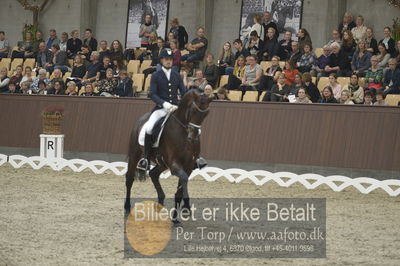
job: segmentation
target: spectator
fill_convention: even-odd
[[[103,60],[103,64],[101,64],[96,75],[97,76],[96,80],[99,81],[106,79],[106,73],[108,69],[112,69],[113,67],[111,63],[111,61],[109,57],[104,57]]]
[[[331,45],[332,51],[332,53],[330,54],[327,66],[326,66],[323,74],[325,77],[331,75],[329,74],[334,73],[338,76],[344,77],[349,76],[350,76],[351,70],[351,65],[348,59],[345,54],[341,51],[341,47],[338,43],[334,43]]]
[[[33,51],[35,55],[38,53],[39,48],[39,44],[46,41],[43,40],[43,35],[41,31],[37,31],[35,35],[35,40],[33,46]]]
[[[262,75],[262,71],[261,67],[257,62],[257,57],[253,55],[251,55],[246,58],[246,61],[247,65],[245,66],[245,70],[240,87],[243,93],[242,94],[242,100],[245,93],[250,90],[257,90],[259,89],[259,85],[260,79]]]
[[[285,63],[285,70],[283,71],[285,75],[285,80],[287,85],[290,86],[291,86],[295,79],[295,75],[299,72],[297,68],[296,70],[296,63],[294,60],[290,60]]]
[[[167,35],[167,38],[165,44],[165,48],[170,48],[170,43],[173,39],[174,41],[174,34],[171,32],[170,31]]]
[[[99,95],[94,92],[94,88],[92,84],[91,83],[87,83],[85,86],[85,92],[80,95],[83,96],[97,96]]]
[[[85,75],[86,71],[86,67],[82,58],[82,56],[78,55],[74,58],[74,66],[73,66],[71,75],[68,79],[67,77],[67,81],[73,81],[78,84],[79,87],[80,85],[80,84]]]
[[[273,56],[278,56],[279,52],[279,44],[276,37],[275,29],[273,28],[269,28],[267,33],[267,37],[265,40],[264,44],[264,48],[262,52],[263,57],[263,60],[269,61],[271,60]]]
[[[379,61],[377,57],[378,56],[372,56],[371,59],[371,66],[367,71],[365,76],[366,82],[366,88],[370,90],[372,93],[376,93],[376,91],[381,90],[383,87],[383,71],[379,66]]]
[[[77,87],[75,82],[71,81],[67,83],[67,88],[65,92],[65,95],[72,96],[77,96],[78,94],[78,92]]]
[[[341,24],[339,24],[338,29],[342,36],[343,36],[343,33],[347,30],[351,31],[356,25],[353,20],[353,17],[351,13],[346,12],[344,15],[343,20]]]
[[[113,77],[113,72],[112,68],[108,68],[106,71],[106,75],[105,79],[101,79],[99,83],[98,88],[101,97],[102,96],[110,97],[116,94],[116,90],[118,85],[118,81]]]
[[[17,90],[21,89],[20,88],[20,83],[23,77],[23,67],[20,65],[18,65],[15,70],[15,71],[14,75],[10,78],[10,83],[13,83],[15,85]]]
[[[142,63],[145,58],[147,57],[151,59],[151,56],[153,52],[157,49],[158,52],[158,38],[156,33],[151,33],[149,39],[149,45],[147,46],[147,50],[140,55],[138,56],[138,60]],[[162,39],[161,36],[160,38]]]
[[[284,39],[280,41],[279,42],[279,53],[278,53],[281,60],[285,61],[288,60],[292,52],[292,32],[290,31],[286,31],[284,35]]]
[[[386,68],[390,58],[390,55],[387,50],[384,44],[382,43],[381,42],[378,46],[378,51],[379,51],[376,57],[377,57],[378,61],[379,61],[378,66],[383,69],[385,69]]]
[[[380,40],[379,43],[380,45],[381,43],[385,45],[385,47],[389,54],[393,56],[395,53],[395,41],[391,36],[391,28],[389,27],[385,27],[384,30],[384,39]]]
[[[205,77],[209,85],[210,85],[214,88],[216,88],[217,83],[219,79],[219,71],[218,67],[215,63],[214,61],[214,57],[212,54],[208,54],[206,58],[206,64],[203,71]]]
[[[295,79],[291,86],[290,87],[289,95],[295,95],[297,98],[298,94],[298,91],[299,89],[304,87],[303,85],[302,74],[299,72],[295,74]]]
[[[196,61],[200,61],[203,60],[208,45],[208,41],[205,37],[204,32],[204,28],[200,27],[196,32],[197,36],[195,39],[193,39],[191,43],[186,45],[186,48],[189,52],[190,53],[182,56],[182,61],[185,62],[186,67],[189,71],[192,67],[192,63]]]
[[[264,31],[265,35],[263,39],[264,40],[266,39],[268,30],[269,28],[273,28],[275,31],[275,36],[277,40],[279,36],[278,29],[276,23],[272,21],[271,14],[270,12],[266,11],[263,15],[263,24],[262,24]]]
[[[307,72],[302,75],[303,79],[304,88],[311,101],[314,103],[318,103],[321,98],[321,95],[319,90],[316,85],[312,82],[312,78],[311,74]]]
[[[276,82],[278,78],[280,73],[282,73],[282,69],[280,67],[279,62],[280,58],[276,56],[274,56],[271,61],[272,63],[271,67],[269,67],[261,77],[259,90],[262,91],[269,91],[273,88],[272,87]]]
[[[30,89],[30,84],[27,82],[22,82],[21,85],[20,93],[25,94],[32,94],[32,91]]]
[[[250,55],[249,51],[243,47],[243,44],[241,40],[240,39],[236,39],[233,44],[235,49],[236,49],[235,58],[236,61],[240,56],[246,57],[245,58]]]
[[[351,65],[353,73],[357,74],[360,78],[365,76],[365,72],[371,65],[371,59],[370,61],[372,54],[368,51],[366,49],[366,45],[364,40],[360,40],[357,45],[357,49],[353,56]]]
[[[350,105],[354,105],[354,103],[351,99],[350,96],[351,98],[350,92],[348,90],[344,90],[341,92],[340,103],[341,104]]]
[[[112,61],[115,60],[123,60],[123,48],[121,42],[118,40],[114,40],[110,48],[110,58]]]
[[[50,29],[49,34],[49,36],[47,40],[46,41],[46,46],[49,51],[51,49],[53,44],[60,44],[60,40],[57,38],[57,34],[55,29]]]
[[[91,63],[87,67],[87,71],[85,74],[85,75],[82,80],[82,83],[86,83],[95,81],[97,77],[97,73],[99,72],[101,65],[102,64],[98,61],[99,55],[97,51],[91,53]]]
[[[241,55],[237,58],[235,67],[234,68],[233,73],[230,74],[228,80],[227,86],[226,87],[228,91],[233,90],[238,90],[245,72],[246,61],[245,57]]]
[[[51,80],[50,87],[53,88],[54,88],[56,82],[60,82],[62,85],[63,88],[65,84],[64,83],[62,71],[59,69],[54,69],[54,71],[52,75],[53,79]]]
[[[16,84],[12,82],[11,81],[8,85],[8,86],[7,90],[2,93],[6,94],[19,94],[20,92],[17,88]]]
[[[317,59],[312,71],[311,72],[312,76],[316,76],[319,79],[323,74],[325,70],[325,67],[328,65],[331,52],[331,50],[330,46],[326,45],[323,48],[323,54]]]
[[[385,100],[386,96],[383,91],[379,91],[378,93],[377,91],[376,98],[376,103],[375,101],[374,105],[381,106],[388,106],[388,104]]]
[[[128,74],[126,70],[123,70],[120,72],[118,84],[116,88],[116,95],[118,95],[120,97],[133,97],[133,83],[132,79],[128,77]]]
[[[146,15],[144,24],[141,24],[139,30],[139,36],[141,39],[141,47],[148,47],[150,34],[157,31],[157,26],[153,24],[152,23],[152,19],[151,15]]]
[[[292,44],[292,51],[290,55],[289,56],[289,60],[293,60],[295,63],[296,65],[297,63],[301,57],[302,56],[302,52],[299,49],[299,43],[297,41],[293,41]]]
[[[400,68],[396,68],[397,64],[397,59],[393,58],[389,60],[389,67],[385,74],[384,79],[384,93],[387,94],[400,94]]]
[[[223,88],[219,88],[217,92],[217,95],[216,100],[223,101],[230,101],[230,100],[228,96],[227,91]]]
[[[65,95],[65,92],[64,83],[59,81],[55,81],[53,87],[47,90],[47,94],[50,95]]]
[[[298,91],[298,97],[296,97],[296,99],[295,103],[308,104],[312,103],[312,101],[307,97],[306,90],[304,88],[300,88]]]
[[[8,73],[7,68],[4,67],[0,69],[0,92],[2,93],[7,91],[10,80],[7,75]]]
[[[2,58],[6,58],[8,57],[9,49],[9,41],[5,38],[5,34],[4,31],[0,31],[0,59]]]
[[[270,92],[267,91],[262,100],[262,101],[267,102],[271,101],[272,102],[283,102],[287,101],[290,88],[287,84],[286,81],[286,77],[284,73],[281,73],[278,78],[278,80],[277,84],[273,85],[273,86]]]
[[[73,30],[71,33],[71,37],[67,42],[67,54],[69,58],[73,58],[81,50],[82,42],[79,38],[79,34],[78,30]]]
[[[364,100],[363,104],[366,105],[373,105],[373,100],[372,102],[373,97],[372,93],[368,90],[366,92],[365,90],[364,96]]]
[[[301,28],[298,33],[297,35],[298,39],[299,46],[299,50],[302,51],[304,50],[304,46],[306,45],[310,45],[308,46],[312,47],[312,41],[309,33],[306,29],[302,28]]]
[[[234,57],[231,46],[230,42],[225,42],[218,60],[219,72],[221,75],[225,74],[226,68],[228,67],[232,67],[234,64]]]
[[[32,33],[27,31],[25,34],[25,40],[23,41],[19,41],[17,45],[18,45],[18,49],[17,50],[12,52],[12,58],[34,58],[35,56],[34,52],[33,51],[33,46],[34,44],[32,38]]]
[[[198,69],[195,73],[195,77],[193,81],[188,81],[187,74],[185,71],[186,75],[184,81],[186,87],[191,88],[196,87],[202,90],[204,90],[208,83],[203,74],[203,71],[199,70]]]
[[[109,50],[107,41],[103,40],[100,42],[99,57],[99,61],[101,62],[103,61],[103,57],[106,56],[110,57],[111,55],[110,48]]]
[[[310,44],[306,43],[304,46],[303,51],[303,53],[301,57],[297,63],[298,68],[301,73],[309,72],[313,69],[315,64],[316,64],[316,56],[312,50],[312,46]]]
[[[376,39],[374,38],[373,33],[373,29],[371,28],[367,28],[366,33],[366,37],[365,39],[367,51],[368,51],[374,55],[376,55],[378,52],[378,44]]]
[[[360,86],[359,85],[359,78],[357,74],[352,74],[350,78],[350,83],[348,84],[343,87],[343,91],[349,91],[350,95],[350,99],[355,103],[357,104],[361,104],[363,102],[364,94],[364,89]]]
[[[89,46],[85,44],[84,43],[81,47],[81,51],[80,51],[76,54],[82,56],[85,60],[85,64],[88,64],[90,61],[91,50],[90,46]]]
[[[175,38],[178,42],[180,51],[181,50],[183,50],[188,42],[188,35],[185,28],[179,24],[179,22],[177,18],[173,18],[170,24],[171,26],[170,33],[171,31],[174,35],[174,40]]]
[[[206,84],[204,91],[205,95],[209,98],[216,99],[216,95],[213,92],[213,88],[209,83],[207,86]]]
[[[356,17],[356,25],[351,31],[352,34],[356,43],[358,43],[362,40],[365,40],[366,36],[366,32],[367,28],[368,27],[364,26],[364,17],[360,15]]]
[[[122,59],[118,60],[116,59],[112,62],[114,74],[114,78],[119,78],[119,75],[121,71],[126,70],[126,67],[125,67],[123,62]]]
[[[337,81],[337,77],[336,74],[332,73],[329,76],[329,86],[332,90],[333,91],[333,95],[335,98],[335,99],[339,101],[341,97],[342,87]]]
[[[328,86],[324,88],[322,92],[322,100],[321,98],[320,103],[338,103],[336,99],[333,95],[332,87]]]
[[[91,51],[96,51],[97,49],[98,43],[96,39],[93,36],[92,30],[88,28],[88,29],[85,30],[85,38],[83,42],[83,44],[89,46]]]
[[[63,32],[61,36],[61,40],[59,44],[60,46],[60,50],[67,52],[68,35],[68,33],[64,32]]]
[[[51,62],[47,68],[46,67],[47,71],[51,73],[53,70],[57,69],[61,70],[63,74],[69,70],[68,65],[67,53],[63,51],[60,50],[59,44],[56,44],[56,43],[52,45],[52,58]]]
[[[343,32],[343,39],[341,48],[346,57],[349,61],[349,63],[352,59],[352,55],[353,56],[356,49],[356,42],[355,42],[352,34],[351,31],[347,30]]]
[[[254,24],[253,24],[251,28],[250,33],[254,31],[256,31],[258,36],[259,36],[262,41],[264,41],[264,38],[265,34],[264,27],[260,24],[262,24],[262,19],[261,15],[257,14],[256,14],[253,19]]]
[[[258,56],[260,59],[264,48],[264,43],[259,37],[256,31],[254,31],[250,33],[250,42],[248,48],[250,54]]]
[[[32,68],[30,66],[26,66],[25,69],[24,75],[20,83],[21,84],[26,83],[30,88],[30,86],[34,81],[37,78],[32,75]]]
[[[396,59],[399,64],[400,62],[400,40],[398,40],[397,43],[396,51],[393,57],[394,58]]]
[[[47,69],[50,66],[52,58],[52,52],[48,50],[44,42],[43,42],[39,44],[39,50],[37,56],[37,66],[39,69],[43,68]]]
[[[151,64],[151,66],[143,71],[146,79],[148,75],[153,73],[156,72],[158,65],[160,68],[160,58],[159,56],[164,47],[164,41],[160,36],[157,41],[157,46],[156,48],[152,50],[151,59],[152,59]]]
[[[342,44],[341,33],[337,30],[336,29],[332,31],[332,39],[326,44],[330,47],[334,42],[335,44],[335,42],[341,45]]]
[[[172,69],[179,73],[181,64],[181,56],[182,58],[181,52],[178,48],[178,41],[174,39],[170,43],[170,48],[173,54],[173,65]]]

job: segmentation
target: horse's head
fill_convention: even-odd
[[[209,112],[209,105],[213,99],[207,96],[204,92],[196,89],[193,89],[185,94],[179,106],[178,111],[183,121],[182,122],[186,125],[188,132],[188,139],[192,140],[198,137],[201,129],[201,125]]]

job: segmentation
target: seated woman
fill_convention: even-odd
[[[346,30],[343,34],[343,40],[341,49],[345,55],[349,62],[351,62],[353,56],[356,49],[356,43],[351,32],[352,31]]]
[[[73,30],[71,33],[71,37],[67,42],[67,52],[68,58],[74,58],[78,53],[81,50],[82,42],[79,38],[79,34],[78,30]]]
[[[174,39],[170,41],[170,48],[172,52],[173,56],[173,65],[172,69],[179,73],[180,72],[181,62],[181,52],[178,48],[178,41]]]
[[[374,37],[373,33],[373,29],[371,28],[367,28],[366,32],[366,36],[365,40],[366,46],[367,51],[374,55],[378,53],[378,45],[377,41]]]
[[[353,56],[351,65],[353,73],[357,74],[360,78],[365,76],[365,72],[371,65],[371,58],[372,54],[366,50],[366,48],[365,41],[361,40],[357,45],[357,49]]]
[[[39,89],[39,82],[44,82],[46,91],[47,91],[47,89],[51,87],[51,83],[50,79],[47,78],[47,73],[45,69],[40,69],[38,73],[38,77],[35,79],[31,85],[31,89],[33,94],[40,94],[38,93],[42,92],[42,95],[44,91]]]
[[[308,97],[306,93],[306,90],[304,88],[300,88],[298,91],[298,97],[296,97],[296,99],[295,103],[308,104],[312,103],[312,102]]]
[[[315,103],[319,102],[320,98],[321,100],[321,95],[319,90],[316,85],[312,82],[312,77],[310,73],[307,72],[302,75],[303,83],[304,84],[303,87],[305,89],[306,93],[309,97],[312,102]]]
[[[223,101],[230,101],[229,97],[228,96],[227,91],[223,88],[219,88],[217,92],[217,96],[216,100]]]
[[[378,91],[383,89],[383,72],[382,68],[379,67],[379,61],[377,57],[378,56],[372,56],[371,59],[371,66],[367,71],[365,77],[366,81],[366,85],[365,89],[372,91],[370,92],[374,94]]]
[[[337,81],[337,78],[336,74],[332,73],[329,76],[329,87],[332,89],[335,99],[339,101],[341,97],[342,87]]]
[[[32,75],[32,68],[30,66],[26,66],[25,68],[24,75],[22,78],[20,83],[22,84],[23,83],[27,83],[29,86],[35,81],[36,77]]]
[[[47,90],[47,94],[52,95],[65,95],[65,91],[64,84],[59,81],[57,81],[55,82],[53,87]]]
[[[118,86],[118,82],[114,77],[112,68],[108,68],[106,71],[106,79],[100,80],[98,87],[98,90],[101,96],[111,97],[111,96],[115,95],[117,86]]]
[[[395,41],[391,36],[391,28],[389,27],[385,27],[384,30],[384,39],[380,40],[379,43],[380,44],[384,44],[385,47],[389,54],[394,55],[395,53]]]
[[[214,63],[214,56],[211,54],[207,54],[206,59],[206,64],[203,71],[205,77],[208,83],[209,84],[214,88],[215,88],[219,79],[219,70],[218,66]]]
[[[295,95],[297,98],[298,94],[298,90],[301,88],[304,88],[303,83],[302,76],[303,75],[299,72],[295,74],[295,79],[293,83],[290,87],[290,90],[289,95]]]
[[[173,32],[169,32],[167,36],[167,38],[165,44],[165,48],[171,48],[170,45],[171,41],[175,39],[175,36]]]
[[[10,78],[10,83],[14,83],[16,87],[17,90],[21,89],[20,88],[20,84],[22,80],[23,76],[23,69],[21,65],[18,65],[15,70],[15,71],[14,75]]]
[[[216,95],[213,92],[213,88],[212,86],[208,84],[208,85],[205,86],[204,91],[205,95],[209,98],[216,99]]]
[[[278,78],[278,82],[272,88],[270,92],[267,91],[262,100],[263,101],[268,102],[266,101],[277,102],[288,102],[288,96],[290,91],[290,87],[286,84],[286,77],[284,73],[281,73]]]
[[[80,95],[82,96],[99,96],[94,92],[94,88],[92,83],[87,83],[85,86],[85,92]]]
[[[229,75],[228,82],[226,88],[228,91],[233,90],[238,90],[240,85],[241,85],[241,82],[244,75],[246,63],[245,61],[245,57],[243,56],[239,56],[236,62],[236,64],[234,68],[233,73]]]
[[[262,60],[267,61],[269,61],[273,58],[271,57],[278,56],[279,54],[279,44],[276,35],[276,30],[273,28],[269,28],[267,33],[267,37],[265,41],[264,42],[264,47],[262,50]]]
[[[261,67],[257,62],[257,57],[253,55],[251,55],[246,58],[247,65],[245,67],[245,71],[242,80],[242,85],[241,83],[240,88],[242,91],[242,96],[241,100],[243,100],[243,96],[245,95],[246,91],[252,91],[257,90],[259,89],[259,85],[260,79],[262,75],[262,71]]]
[[[299,47],[300,51],[303,51],[305,46],[305,45],[309,45],[311,49],[312,45],[312,41],[309,33],[306,29],[302,28],[301,28],[298,33],[297,35],[298,37]]]
[[[364,89],[360,86],[359,85],[359,78],[357,74],[352,74],[352,75],[350,79],[350,83],[346,85],[343,87],[343,91],[345,91],[345,90],[350,92],[350,98],[353,102],[357,104],[361,104],[363,102],[364,94]]]
[[[76,96],[78,95],[76,83],[72,81],[71,81],[67,83],[67,87],[65,93],[65,95],[72,96]]]
[[[151,58],[152,58],[151,66],[143,71],[143,73],[145,76],[146,79],[148,75],[154,73],[157,69],[157,65],[159,65],[160,61],[159,55],[164,47],[164,40],[160,37],[158,37],[157,42],[157,46],[156,48],[152,50]]]
[[[312,48],[310,44],[306,43],[303,48],[303,53],[298,62],[297,63],[298,70],[302,73],[309,72],[311,71],[316,63],[316,56],[313,51],[312,53]]]
[[[372,95],[371,91],[367,90],[368,91],[365,91],[364,95],[364,99],[363,104],[366,105],[373,105],[373,93]]]
[[[262,91],[270,91],[272,87],[276,82],[279,76],[279,75],[282,71],[279,64],[280,59],[277,55],[272,58],[272,63],[271,67],[268,68],[262,76],[260,80],[260,85],[259,89]]]
[[[139,59],[142,64],[143,60],[145,60],[146,57],[150,58],[152,53],[154,49],[158,49],[157,43],[158,41],[158,37],[156,32],[152,32],[149,37],[149,43],[145,52],[144,52],[138,56],[138,61]]]
[[[342,43],[341,34],[337,29],[334,29],[332,32],[332,38],[326,45],[330,47],[332,44],[336,42],[336,43],[340,44]]]
[[[223,47],[218,61],[219,71],[220,74],[225,74],[226,68],[229,67],[233,67],[234,63],[234,54],[233,54],[230,42],[226,42]]]
[[[381,42],[378,46],[378,51],[377,58],[379,62],[378,65],[378,67],[382,68],[383,70],[388,66],[388,62],[390,58],[390,55],[387,50],[384,44],[382,43]]]
[[[183,70],[183,71],[180,72],[183,73],[183,81],[185,86],[190,89],[191,88],[196,87],[202,90],[205,90],[205,88],[208,84],[207,80],[206,79],[203,74],[203,72],[202,70],[198,70],[195,72],[195,76],[194,78],[190,78],[190,81],[187,75],[187,72]]]
[[[388,104],[385,100],[386,96],[383,91],[379,91],[378,93],[377,91],[376,98],[376,103],[375,101],[374,105],[383,106],[388,106]]]
[[[123,60],[123,48],[121,42],[118,40],[114,40],[111,45],[109,54],[111,61],[116,60]]]
[[[320,103],[338,103],[336,99],[333,94],[332,88],[329,86],[328,86],[324,88],[322,92],[322,100],[321,98]]]
[[[364,24],[364,17],[360,15],[356,17],[356,25],[351,31],[356,42],[358,44],[360,41],[365,40],[366,36],[366,32],[367,28]]]
[[[278,54],[281,59],[281,60],[285,61],[289,59],[290,55],[292,52],[292,32],[290,31],[286,31],[284,35],[284,39],[280,41],[279,40],[278,46],[279,44],[279,50]]]
[[[351,99],[350,92],[347,90],[343,90],[341,94],[340,103],[340,104],[353,105],[354,105],[354,103]]]
[[[116,95],[120,97],[133,97],[133,81],[132,79],[128,77],[128,74],[126,70],[122,70],[120,73],[119,77],[119,81],[116,90]]]
[[[12,58],[35,58],[36,55],[35,54],[33,50],[34,48],[34,44],[33,37],[32,33],[27,31],[25,34],[25,40],[21,41],[18,42],[17,47],[18,45],[18,50],[13,51],[12,54]]]
[[[67,78],[67,80],[74,80],[75,82],[79,81],[83,81],[82,80],[85,75],[87,70],[83,60],[83,58],[81,55],[77,55],[74,59],[74,65],[72,69],[71,77]]]
[[[285,62],[285,70],[283,71],[285,75],[286,79],[286,84],[289,86],[291,86],[294,81],[295,77],[295,75],[299,72],[297,68],[296,70],[296,61],[292,60]]]
[[[115,58],[112,63],[114,74],[114,78],[119,78],[119,75],[121,71],[126,70],[126,65],[125,67],[124,63],[122,59]]]
[[[10,81],[10,80],[7,75],[8,73],[7,68],[3,67],[0,71],[0,93],[6,92],[8,89],[8,85]]]
[[[323,76],[323,73],[325,69],[329,62],[329,57],[331,53],[331,49],[330,46],[326,45],[323,48],[323,54],[319,57],[317,58],[315,63],[311,72],[310,72],[312,76],[317,77],[318,79]]]

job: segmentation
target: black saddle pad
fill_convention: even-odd
[[[151,139],[153,144],[156,143],[162,127],[162,123],[163,124],[166,117],[163,117],[157,121],[153,128],[153,131]]]

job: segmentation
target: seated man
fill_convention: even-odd
[[[106,79],[106,73],[107,69],[111,68],[111,69],[113,68],[111,63],[111,59],[108,57],[104,57],[103,60],[102,64],[99,66],[98,71],[96,74],[96,79],[99,81],[105,79]]]
[[[249,53],[253,55],[255,55],[259,58],[262,58],[262,52],[264,47],[264,43],[259,37],[257,33],[257,31],[252,31],[250,34],[250,43],[248,47]]]
[[[346,56],[341,50],[341,46],[337,43],[333,43],[331,46],[332,52],[329,57],[328,63],[323,72],[323,76],[328,77],[331,73],[335,73],[338,77],[346,77],[350,76],[351,72],[351,66],[350,62]]]
[[[87,67],[87,71],[82,80],[82,84],[91,83],[95,81],[96,81],[97,75],[98,71],[99,72],[101,65],[101,64],[98,59],[99,59],[99,55],[97,51],[91,53],[91,62]]]
[[[291,60],[295,61],[296,65],[300,59],[302,55],[302,52],[300,51],[300,47],[298,42],[296,41],[292,41],[291,45],[292,51],[289,56],[288,62],[290,60]]]
[[[111,51],[109,49],[107,41],[103,40],[100,43],[100,48],[98,52],[99,52],[99,61],[101,62],[103,61],[103,57],[106,56],[110,57],[111,53]]]
[[[13,51],[12,56],[12,58],[35,58],[35,55],[33,50],[34,46],[34,41],[33,43],[32,37],[33,37],[31,32],[26,32],[25,35],[25,40],[23,41],[19,41],[17,45],[18,45],[18,49],[17,51]]]
[[[400,94],[400,69],[396,68],[398,61],[394,58],[393,58],[389,60],[389,67],[386,72],[384,76],[384,93],[385,95],[390,94]]]
[[[57,38],[57,34],[55,29],[50,29],[49,34],[49,36],[47,40],[46,41],[46,45],[47,49],[49,49],[50,50],[53,44],[60,44],[60,40]]]
[[[37,62],[37,66],[39,69],[43,68],[47,69],[50,67],[51,63],[52,56],[53,56],[51,51],[48,50],[45,43],[43,42],[39,44],[39,49],[36,60]]]
[[[182,61],[188,70],[191,70],[194,62],[203,60],[208,45],[208,41],[205,37],[204,32],[204,28],[200,27],[196,32],[197,38],[193,39],[191,43],[186,45],[186,49],[191,53],[182,56]]]
[[[57,69],[61,70],[63,74],[69,70],[68,66],[68,62],[67,53],[64,51],[60,50],[59,44],[53,44],[52,47],[51,52],[52,50],[52,57],[51,61],[46,68],[47,71],[51,73],[53,70]]]
[[[8,57],[9,49],[9,42],[5,37],[5,35],[4,31],[0,31],[0,59]]]

